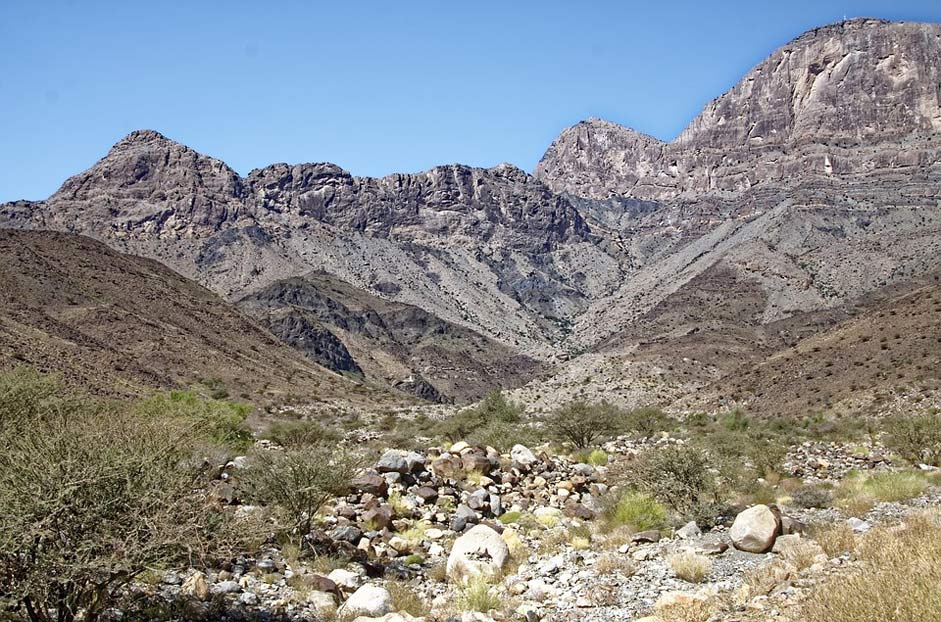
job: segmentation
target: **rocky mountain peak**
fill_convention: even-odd
[[[761,183],[786,183],[812,175],[847,178],[898,164],[898,153],[905,153],[906,165],[926,165],[936,154],[936,146],[924,144],[941,130],[941,25],[859,18],[811,30],[773,52],[729,91],[708,104],[675,141],[665,144],[609,122],[591,119],[564,130],[547,151],[534,174],[555,190],[595,199],[617,196],[661,200],[719,191],[739,193]]]

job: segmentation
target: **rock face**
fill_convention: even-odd
[[[485,525],[477,525],[456,539],[448,558],[446,570],[449,577],[456,582],[464,582],[473,577],[478,576],[495,577],[502,569],[509,558],[508,546],[494,529]]]
[[[941,129],[938,85],[941,73],[941,24],[890,23],[881,20],[859,19],[815,29],[786,44],[747,74],[737,86],[714,101],[670,144],[610,123],[592,118],[563,132],[545,154],[535,173],[553,189],[600,200],[615,195],[660,200],[718,191],[740,192],[759,184],[812,176],[848,178],[892,173],[900,169],[930,165],[936,158],[938,147],[931,138]]]
[[[739,550],[752,553],[763,553],[771,550],[777,537],[781,531],[781,520],[779,512],[765,505],[756,505],[740,513],[736,518],[730,530],[729,535],[734,546]]]

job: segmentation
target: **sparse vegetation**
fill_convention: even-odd
[[[642,458],[626,477],[638,488],[666,505],[682,516],[701,516],[710,513],[719,501],[716,479],[710,470],[707,455],[698,449],[684,445],[667,447],[650,452]]]
[[[897,453],[902,457],[914,464],[924,463],[933,466],[941,466],[941,415],[928,413],[923,415],[900,417],[889,420],[885,426],[886,433],[885,438],[886,446]]]
[[[573,401],[564,405],[548,417],[546,424],[551,433],[557,440],[570,443],[577,449],[586,449],[592,446],[600,439],[615,432],[618,428],[621,413],[617,408],[607,403],[592,404],[582,401]]]
[[[500,600],[487,577],[479,575],[469,579],[459,590],[456,597],[456,604],[461,611],[476,611],[485,613],[491,610],[499,608]]]
[[[667,564],[677,577],[685,581],[692,583],[700,583],[706,580],[712,571],[712,564],[711,560],[703,555],[690,552],[683,552],[668,556],[666,560]]]
[[[659,502],[647,494],[631,491],[618,496],[614,502],[605,510],[604,517],[610,528],[622,526],[627,526],[636,531],[640,531],[665,528],[667,522],[667,511]]]
[[[883,622],[893,620],[912,622],[934,622],[941,610],[941,566],[936,562],[941,555],[941,526],[936,515],[909,516],[903,529],[879,528],[865,535],[856,555],[864,565],[855,572],[834,577],[817,588],[802,608],[801,618],[809,622]]]
[[[270,425],[266,431],[262,434],[262,438],[269,440],[285,448],[294,449],[329,443],[336,443],[339,439],[339,435],[334,431],[329,429],[314,421],[279,421]]]
[[[191,400],[172,402],[172,408],[162,408],[167,402],[161,399],[150,400],[141,408],[103,404],[92,399],[65,394],[51,380],[23,369],[0,374],[0,508],[0,610],[8,606],[35,622],[45,622],[50,609],[59,621],[96,620],[114,601],[121,589],[148,569],[183,562],[194,564],[207,555],[219,551],[227,517],[206,505],[204,487],[208,479],[196,450],[219,436],[218,419],[200,421],[199,413],[219,413],[215,404],[186,409]]]
[[[335,496],[345,493],[358,468],[363,464],[361,458],[350,452],[321,446],[300,450],[261,453],[254,457],[249,473],[249,487],[253,498],[258,502],[279,508],[285,513],[293,529],[302,535],[309,533],[315,516],[322,506]]]

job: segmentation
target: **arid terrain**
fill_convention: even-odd
[[[595,117],[561,131],[531,174],[507,163],[486,169],[454,164],[378,178],[359,177],[331,163],[277,163],[243,174],[150,128],[132,132],[45,200],[0,204],[0,445],[0,537],[0,621],[339,620],[352,622],[633,621],[925,622],[941,619],[941,241],[941,25],[866,18],[817,27],[779,48],[711,103],[670,143]]]

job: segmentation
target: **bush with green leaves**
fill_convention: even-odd
[[[330,499],[347,493],[351,483],[357,472],[365,464],[362,457],[350,451],[324,446],[314,446],[301,450],[294,450],[261,452],[254,457],[247,473],[247,485],[250,495],[256,502],[281,509],[286,515],[292,529],[304,536],[310,532],[316,514]]]
[[[884,428],[886,433],[884,439],[886,446],[906,460],[914,464],[922,463],[933,466],[941,466],[941,414],[924,414],[912,416],[897,417],[887,421]]]
[[[608,403],[591,404],[584,401],[572,401],[562,406],[548,417],[546,421],[547,428],[557,440],[570,443],[577,449],[585,449],[592,446],[602,439],[615,433],[619,428],[619,424],[623,414],[619,409]]]
[[[521,405],[511,402],[500,392],[493,392],[486,397],[477,406],[465,409],[450,417],[439,422],[433,430],[435,436],[451,442],[463,440],[476,444],[492,446],[502,451],[507,450],[517,443],[526,445],[538,442],[542,438],[537,430],[525,424],[522,420],[524,411]]]
[[[677,422],[665,414],[662,410],[652,407],[642,407],[633,410],[622,417],[619,423],[620,431],[629,432],[639,437],[653,437],[662,432],[674,429]]]
[[[168,393],[159,393],[140,402],[134,410],[138,413],[162,420],[178,419],[184,422],[197,423],[212,442],[242,451],[251,445],[253,437],[245,422],[252,409],[250,405],[204,397],[192,391],[172,391]]]
[[[628,526],[636,531],[641,531],[664,528],[667,523],[667,509],[650,495],[634,491],[627,491],[615,498],[613,502],[605,508],[604,518],[610,527]]]
[[[702,450],[686,445],[675,445],[648,451],[627,474],[628,482],[638,489],[647,493],[682,516],[698,518],[706,514],[721,500],[715,475],[711,471],[708,457]]]
[[[208,477],[196,455],[213,431],[195,416],[155,416],[150,410],[133,408],[126,404],[104,404],[90,398],[68,395],[47,378],[25,370],[0,374],[0,531],[0,610],[13,610],[35,622],[47,622],[52,617],[62,622],[78,619],[94,622],[110,607],[125,586],[148,568],[194,563],[222,544],[217,535],[226,517],[206,504],[205,487]]]

